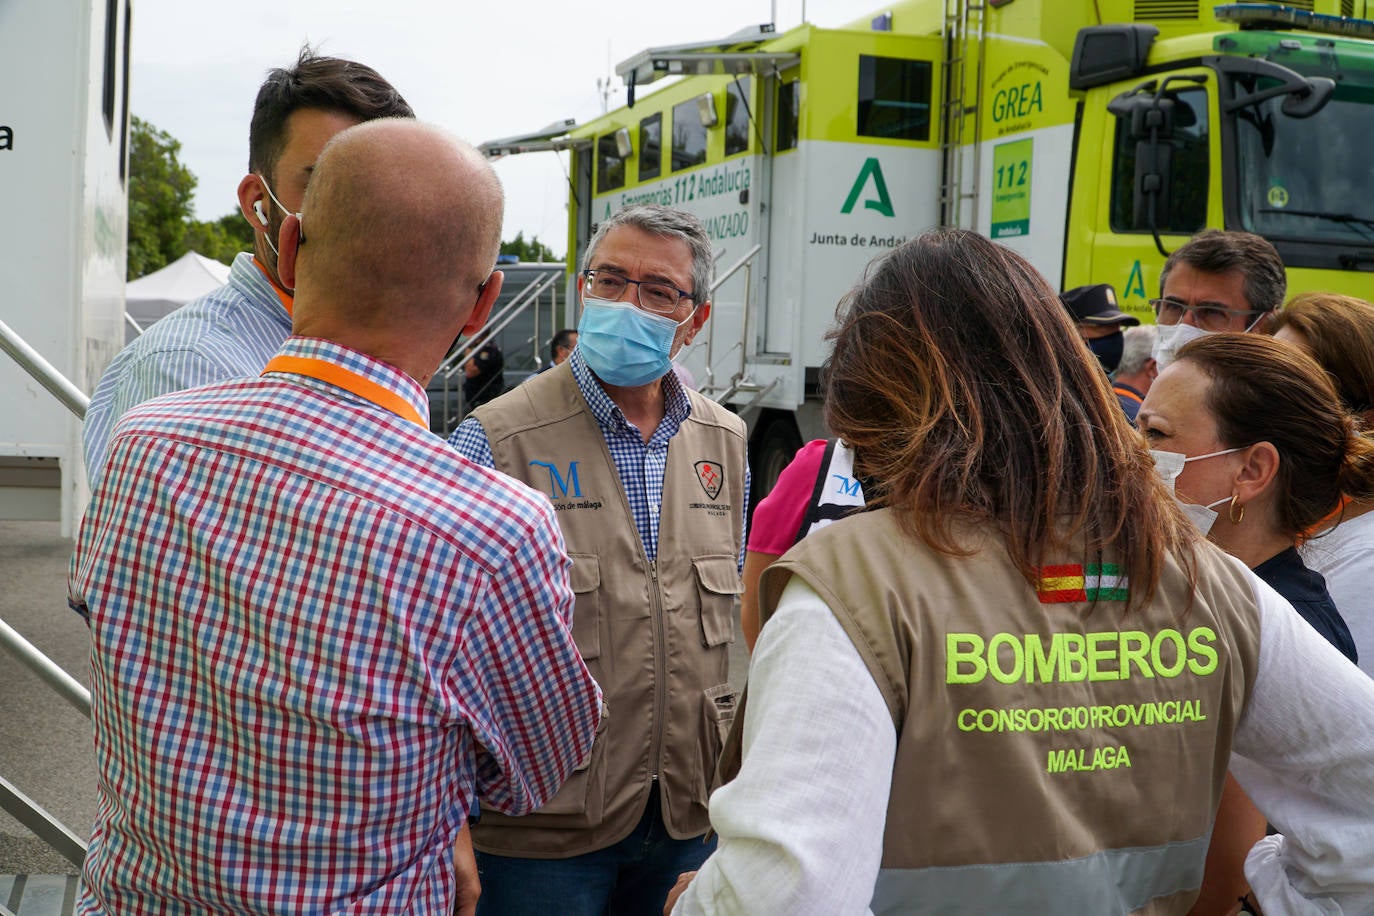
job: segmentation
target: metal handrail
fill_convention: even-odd
[[[144,328],[126,311],[124,314],[125,321],[136,333],[136,335],[141,336],[144,332]]]
[[[736,273],[750,264],[762,249],[762,244],[755,244],[731,266],[719,275],[710,287],[712,298],[716,291]],[[717,390],[714,383],[714,364],[713,355],[715,324],[713,322],[707,330],[706,351],[706,379],[701,388],[704,394]],[[747,354],[745,346],[747,339],[748,317],[751,303],[749,275],[746,281],[743,305],[743,313],[740,345],[741,349],[741,374],[743,371]]]
[[[443,405],[446,410],[451,401],[451,385],[453,377],[459,372],[469,356],[479,350],[492,340],[524,311],[538,304],[540,297],[558,280],[561,270],[552,269],[534,277],[515,297],[484,325],[483,329],[460,350],[448,357],[436,373],[443,381]],[[445,430],[458,418],[453,415],[445,415]]]
[[[524,288],[497,313],[491,316],[481,330],[460,349],[445,359],[436,372],[447,380],[457,373],[470,355],[486,345],[523,311],[538,301],[539,296],[557,280],[559,271],[553,268],[549,272],[535,276]]]
[[[49,846],[77,866],[82,865],[88,848],[80,837],[5,779],[0,776],[0,807]],[[89,719],[92,713],[89,691],[6,622],[0,619],[0,645],[36,674],[52,689]],[[79,419],[84,419],[90,399],[8,326],[0,320],[0,347],[51,393]]]
[[[80,419],[84,419],[89,405],[89,398],[64,376],[5,323],[0,320],[0,347]]]
[[[2,619],[0,619],[0,647],[6,650],[37,675],[71,705],[89,719],[92,714],[90,693],[82,684],[65,671]]]

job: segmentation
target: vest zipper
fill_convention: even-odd
[[[666,677],[666,640],[661,591],[657,570],[657,562],[655,558],[647,563],[651,581],[651,596],[653,623],[655,681],[653,723],[650,757],[652,779],[657,780],[660,774],[661,764],[664,710],[666,703],[665,681]]]

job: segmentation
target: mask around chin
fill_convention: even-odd
[[[1204,535],[1209,534],[1217,519],[1219,514],[1214,507],[1227,503],[1231,497],[1225,497],[1206,505],[1190,503],[1180,500],[1175,493],[1175,498],[1183,512],[1189,519]]]
[[[1169,326],[1158,326],[1156,339],[1152,351],[1152,357],[1155,359],[1159,372],[1175,361],[1177,351],[1190,341],[1207,336],[1215,332],[1207,331],[1192,325],[1181,323]]]

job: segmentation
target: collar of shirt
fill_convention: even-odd
[[[264,265],[253,255],[252,260],[253,264],[267,281],[288,316],[293,316],[294,297],[292,292],[288,292],[274,281]]]
[[[426,392],[413,378],[393,366],[362,353],[324,339],[292,336],[284,344],[278,355],[297,358],[320,360],[335,365],[399,396],[418,413],[427,429],[429,421],[429,404]],[[327,387],[334,390],[342,390],[336,385],[311,377],[292,372],[271,372],[263,374],[280,374],[303,380],[308,387]],[[377,403],[360,395],[350,393],[356,398]]]
[[[604,390],[581,354],[581,350],[575,347],[569,358],[575,380],[594,417],[606,435],[631,433],[637,437],[641,434],[625,417],[621,410]],[[671,370],[660,379],[665,399],[665,415],[650,441],[665,435],[670,438],[691,414],[690,402],[685,390],[675,373]]]
[[[273,325],[284,328],[286,336],[290,334],[292,320],[289,306],[282,299],[283,293],[270,279],[253,254],[245,252],[237,255],[232,263],[228,284],[251,305],[254,313],[269,318]]]

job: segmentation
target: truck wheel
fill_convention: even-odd
[[[791,417],[784,416],[771,419],[758,436],[751,463],[752,483],[750,498],[751,516],[753,507],[771,491],[781,473],[792,460],[802,443],[794,421]]]

